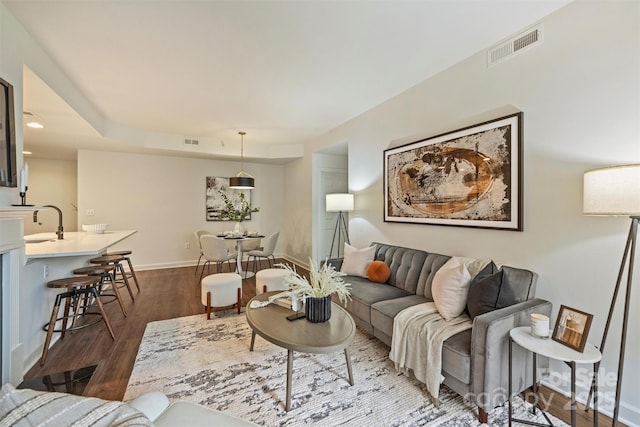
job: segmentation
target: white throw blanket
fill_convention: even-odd
[[[415,305],[402,310],[394,319],[391,350],[389,356],[395,364],[396,369],[407,376],[411,370],[415,378],[425,384],[434,401],[434,404],[438,405],[439,386],[444,379],[441,373],[442,365],[442,347],[445,340],[456,334],[472,327],[472,321],[465,313],[449,321],[444,320],[435,307],[433,302]]]

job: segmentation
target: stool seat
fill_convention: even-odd
[[[83,276],[79,277],[72,277],[59,279],[47,282],[47,287],[52,288],[72,288],[88,286],[94,285],[100,282],[100,277],[96,276]]]
[[[218,273],[206,276],[201,281],[201,302],[205,307],[207,314],[207,319],[211,319],[211,307],[226,307],[236,305],[237,313],[240,314],[242,289],[242,279],[240,275],[236,273]]]
[[[130,250],[123,250],[121,251],[114,251],[105,253],[104,255],[114,255],[127,256],[132,254],[132,251]]]
[[[256,296],[264,292],[278,290],[288,290],[289,286],[284,279],[287,273],[285,269],[281,268],[270,268],[266,269],[260,270],[256,273]]]
[[[111,254],[112,255],[104,255],[90,259],[88,263],[95,264],[104,264],[111,263],[120,262],[124,260],[124,256]]]
[[[104,265],[92,265],[84,267],[78,268],[73,270],[73,274],[80,275],[97,275],[109,273],[112,269],[111,267]]]

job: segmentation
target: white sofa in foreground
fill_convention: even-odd
[[[27,389],[16,389],[10,384],[5,384],[0,391],[0,427],[10,426],[15,427],[29,427],[37,425],[42,427],[89,426],[95,427],[158,426],[185,427],[214,426],[237,427],[257,425],[195,403],[183,401],[170,403],[167,397],[159,392],[146,393],[128,403],[55,392],[46,392]]]

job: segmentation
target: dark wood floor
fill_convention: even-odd
[[[194,276],[194,267],[143,271],[137,272],[141,290],[138,294],[134,289],[135,303],[125,294],[125,306],[129,314],[125,319],[116,304],[107,304],[106,309],[116,335],[115,341],[111,339],[104,325],[100,324],[68,334],[64,340],[60,340],[51,348],[45,367],[40,367],[39,363],[29,370],[24,378],[31,378],[93,365],[98,366],[84,391],[84,395],[113,400],[121,400],[124,395],[146,325],[149,322],[204,313],[200,298],[200,288],[198,280]],[[570,423],[570,413],[566,408],[568,399],[543,387],[545,402],[551,393],[553,398],[549,412],[565,421]],[[243,306],[255,295],[255,277],[243,281]],[[579,409],[577,426],[587,427],[592,425],[591,414]],[[600,415],[600,426],[611,426],[610,419]]]

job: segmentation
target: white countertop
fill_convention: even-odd
[[[121,241],[137,232],[136,230],[125,230],[123,231],[105,231],[104,234],[90,234],[86,232],[64,232],[64,240],[58,240],[56,236],[55,232],[41,233],[25,236],[25,255],[27,259],[31,259],[74,256],[93,255],[98,255],[103,252],[109,247]],[[31,241],[39,241],[46,240],[38,243],[28,243]]]

